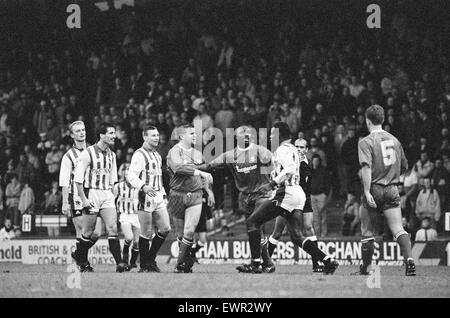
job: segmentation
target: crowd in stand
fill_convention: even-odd
[[[116,150],[120,177],[124,172],[134,150],[142,144],[141,128],[148,124],[156,125],[161,135],[160,151],[163,159],[170,148],[173,128],[198,120],[202,122],[203,144],[210,142],[209,128],[216,127],[225,132],[226,128],[249,124],[256,128],[270,128],[278,120],[288,122],[293,136],[307,139],[310,147],[308,159],[318,158],[315,169],[324,169],[332,178],[331,190],[320,183],[316,185],[317,206],[324,228],[321,234],[326,235],[326,209],[331,197],[347,199],[343,215],[345,234],[354,234],[357,227],[357,212],[361,194],[357,145],[360,138],[367,135],[364,114],[366,107],[376,103],[384,107],[386,112],[384,129],[394,134],[402,143],[411,169],[403,176],[400,190],[405,226],[414,235],[424,218],[440,233],[443,229],[443,213],[449,208],[450,178],[449,114],[450,96],[449,55],[441,38],[445,36],[430,24],[428,29],[419,28],[417,18],[399,9],[384,19],[382,30],[370,30],[355,17],[355,10],[333,16],[333,12],[346,9],[344,5],[333,4],[338,8],[311,7],[306,13],[296,1],[243,1],[231,4],[226,2],[188,1],[169,8],[171,2],[155,1],[139,10],[128,7],[101,12],[94,7],[87,7],[87,27],[78,33],[43,22],[37,17],[14,31],[14,22],[4,42],[0,68],[0,222],[8,216],[16,226],[20,224],[20,215],[32,211],[58,213],[61,200],[56,184],[62,155],[71,145],[67,125],[77,119],[86,122],[89,142],[95,142],[95,129],[102,122],[115,123],[117,131]],[[220,182],[216,182],[215,191],[224,191]],[[331,19],[314,19],[315,15],[335,17]],[[40,28],[30,28],[30,23],[39,23]],[[329,184],[329,178],[322,177],[320,182]],[[217,193],[219,206],[224,195]],[[13,6],[5,15],[15,13]]]

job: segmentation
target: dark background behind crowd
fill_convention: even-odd
[[[141,128],[148,124],[156,125],[161,134],[160,152],[164,159],[170,147],[173,129],[196,119],[202,121],[203,144],[210,142],[209,128],[215,127],[223,130],[248,123],[257,128],[269,128],[278,120],[288,122],[293,136],[306,138],[310,145],[309,160],[315,155],[321,159],[317,167],[331,174],[332,191],[323,190],[332,200],[346,200],[343,215],[345,234],[354,234],[357,224],[357,211],[361,194],[357,146],[359,138],[367,135],[364,117],[365,108],[375,103],[382,105],[386,113],[384,129],[394,134],[404,147],[410,168],[402,179],[401,194],[405,227],[414,235],[424,218],[429,218],[432,227],[443,232],[443,214],[449,209],[450,164],[449,127],[450,84],[449,53],[450,26],[446,1],[377,1],[381,8],[381,29],[366,28],[368,1],[308,1],[274,0],[216,1],[136,1],[136,7],[123,6],[117,10],[109,3],[109,10],[101,11],[90,1],[0,1],[0,196],[0,222],[8,216],[18,226],[23,212],[60,214],[61,194],[57,184],[61,157],[71,144],[67,125],[77,119],[86,122],[88,142],[95,143],[95,128],[102,122],[114,123],[117,129],[116,149],[120,176],[124,172],[133,152],[142,144]],[[70,3],[80,3],[82,29],[68,29],[66,7]],[[216,171],[215,190],[218,208],[223,207],[225,174]],[[318,217],[325,218],[328,199],[318,202]],[[317,191],[322,191],[321,183],[329,183],[329,179],[318,178]]]

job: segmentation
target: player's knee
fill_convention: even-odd
[[[166,237],[169,233],[171,229],[169,225],[168,227],[159,229],[158,231],[162,236]]]
[[[249,217],[246,221],[246,226],[248,231],[251,231],[258,230],[259,226],[258,225],[254,220],[252,217]]]
[[[310,236],[314,236],[315,234],[314,229],[311,223],[309,226],[305,226],[307,225],[305,223],[304,232],[305,232],[305,236],[309,237]]]
[[[116,235],[118,234],[117,225],[115,224],[110,224],[106,226],[106,230],[109,236],[110,235]]]
[[[192,239],[193,238],[195,233],[195,229],[193,228],[188,228],[187,230],[186,228],[183,234],[184,236],[185,237],[189,239]]]
[[[278,241],[281,237],[281,235],[282,233],[278,231],[277,231],[273,233],[272,233],[270,237],[273,238],[273,239]]]

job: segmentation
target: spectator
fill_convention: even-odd
[[[203,134],[203,144],[207,143],[210,139],[211,135],[210,128],[214,128],[214,123],[211,117],[211,116],[208,115],[205,104],[201,103],[198,110],[198,114],[194,119],[194,123],[197,122],[197,124],[195,125],[201,124],[201,130]]]
[[[311,137],[310,140],[310,148],[307,153],[306,156],[309,162],[312,162],[314,155],[318,155],[321,159],[321,165],[324,167],[328,166],[327,165],[327,160],[325,152],[319,147],[319,145],[317,137]]]
[[[344,208],[343,224],[342,233],[343,236],[352,236],[356,234],[358,230],[358,226],[360,223],[359,214],[359,210],[360,204],[358,198],[354,194],[348,193],[346,202]]]
[[[231,110],[227,101],[224,97],[221,103],[222,108],[216,113],[214,122],[216,127],[220,129],[224,137],[225,135],[226,137],[226,128],[232,128],[234,127],[235,117],[235,113]]]
[[[45,158],[45,162],[47,166],[47,170],[49,175],[49,180],[53,181],[58,179],[60,164],[63,154],[58,148],[56,145],[53,145],[50,153],[49,151]]]
[[[60,210],[62,205],[62,194],[60,190],[59,191],[59,186],[57,181],[53,181],[52,184],[52,189],[46,192],[45,195],[45,203],[44,208],[45,214],[49,214],[49,215],[53,214],[55,215],[60,214]]]
[[[433,228],[431,226],[431,218],[429,217],[424,217],[421,223],[421,227],[416,233],[415,237],[415,241],[432,241],[437,240],[438,235],[437,231]]]
[[[39,105],[39,109],[34,113],[33,120],[33,124],[39,134],[48,132],[48,125],[47,127],[48,122],[47,119],[53,117],[53,114],[51,110],[48,106],[46,100],[41,100],[40,104]]]
[[[318,236],[323,237],[327,235],[327,206],[331,200],[333,191],[330,185],[331,176],[329,172],[322,165],[320,156],[316,154],[312,158],[311,192],[311,204],[313,209],[314,217],[314,228]]]
[[[344,179],[342,183],[343,188],[345,193],[349,192],[354,183],[359,183],[358,180],[359,163],[358,156],[358,138],[355,134],[355,127],[350,127],[348,131],[347,137],[342,146],[341,151],[341,155],[344,171],[343,177]]]
[[[427,216],[430,217],[434,226],[439,222],[441,213],[440,198],[437,190],[433,189],[431,186],[431,181],[428,177],[423,179],[424,181],[424,188],[420,191],[416,200],[416,215],[420,222],[422,220]]]
[[[448,205],[448,196],[450,192],[450,173],[444,168],[442,159],[438,158],[435,162],[435,168],[431,175],[432,184],[433,188],[437,190],[439,194],[441,206],[441,210],[447,211]]]
[[[3,222],[4,226],[0,231],[0,241],[15,239],[16,237],[13,225],[10,219],[5,219],[4,224]]]
[[[22,188],[21,184],[18,180],[17,174],[12,174],[11,179],[6,188],[5,192],[6,198],[7,218],[12,219],[14,227],[20,227],[19,210],[18,211],[19,200]]]
[[[424,178],[429,176],[433,170],[434,169],[434,165],[429,158],[429,156],[427,152],[423,152],[420,154],[420,158],[414,166],[415,171],[416,171],[419,178]]]
[[[6,211],[4,201],[4,197],[5,197],[2,184],[3,184],[2,179],[0,174],[0,224],[4,224],[3,223],[6,218]]]
[[[16,172],[18,176],[18,179],[20,183],[24,184],[25,179],[29,180],[30,184],[34,184],[36,173],[34,166],[28,161],[28,158],[25,153],[21,153],[19,157],[19,162],[16,167]]]
[[[19,200],[18,207],[19,210],[21,215],[26,214],[32,214],[34,213],[35,203],[35,198],[33,189],[29,186],[29,182],[28,179],[25,179],[23,185],[24,183],[24,186],[21,192]]]

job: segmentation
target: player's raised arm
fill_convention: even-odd
[[[63,214],[67,215],[70,211],[69,198],[69,192],[70,180],[72,168],[72,164],[68,156],[69,155],[64,155],[61,162],[60,168],[59,181],[59,185],[62,189],[62,210]]]
[[[174,174],[178,174],[188,176],[200,176],[203,178],[207,177],[205,172],[198,170],[196,166],[192,163],[184,163],[182,155],[180,151],[174,147],[169,152],[167,158],[167,166]]]
[[[130,166],[126,178],[133,188],[140,189],[145,185],[145,182],[140,179],[139,176],[141,172],[145,167],[143,166],[144,162],[145,162],[142,154],[138,151],[137,151],[132,155]]]
[[[203,171],[210,171],[213,169],[219,168],[223,168],[226,166],[227,160],[227,155],[228,155],[230,151],[228,152],[223,153],[209,163],[205,163],[196,166],[196,169]]]
[[[78,163],[76,166],[74,178],[75,186],[76,184],[78,194],[82,200],[84,208],[88,206],[88,201],[86,196],[83,190],[83,184],[85,176],[85,173],[87,169],[91,162],[90,156],[89,155],[88,150],[84,150],[80,155],[79,160],[78,158]]]

